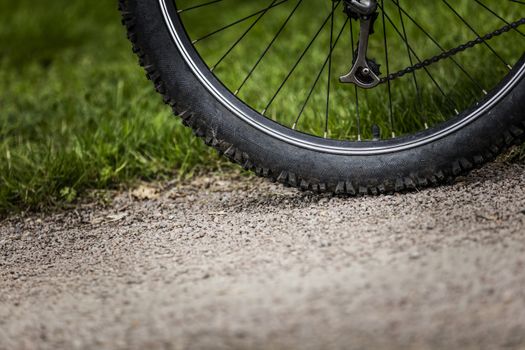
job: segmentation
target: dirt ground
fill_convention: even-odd
[[[101,209],[88,205],[61,213],[9,219],[0,224],[0,349],[423,349],[525,349],[525,165],[496,163],[459,180],[454,185],[401,195],[360,198],[341,198],[300,192],[254,178],[198,178],[193,182],[156,192],[148,187],[118,196],[110,206]]]

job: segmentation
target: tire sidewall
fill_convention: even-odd
[[[165,87],[164,95],[173,102],[175,111],[191,116],[187,123],[199,134],[210,139],[224,152],[233,146],[243,163],[272,177],[277,178],[284,173],[298,183],[302,180],[311,185],[323,184],[327,189],[332,189],[342,182],[351,184],[356,188],[379,188],[387,191],[395,190],[401,180],[403,187],[412,182],[416,185],[430,183],[452,177],[492,158],[517,139],[511,131],[523,128],[524,114],[521,107],[525,97],[525,80],[520,80],[510,92],[486,112],[462,128],[446,136],[421,146],[385,154],[369,155],[343,155],[326,153],[299,147],[272,137],[239,118],[218,101],[200,82],[187,65],[174,43],[165,23],[157,0],[128,0],[129,10],[134,13],[137,44],[143,49],[150,64],[154,66]]]

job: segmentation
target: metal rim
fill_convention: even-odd
[[[470,110],[462,113],[457,117],[429,130],[415,133],[411,135],[389,140],[385,142],[363,141],[358,142],[348,141],[332,140],[305,134],[288,128],[261,115],[246,105],[222,85],[210,72],[192,45],[182,25],[171,0],[158,0],[165,23],[175,46],[190,69],[204,87],[226,108],[238,118],[260,131],[272,137],[292,145],[319,152],[340,155],[376,155],[396,152],[423,146],[447,136],[459,130],[479,118],[504,98],[525,75],[525,65],[522,58],[509,74],[504,84],[488,95],[486,99]],[[173,21],[174,15],[177,23]]]

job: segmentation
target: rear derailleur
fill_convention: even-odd
[[[360,87],[369,89],[377,86],[380,82],[380,74],[379,65],[373,60],[366,57],[368,48],[369,36],[374,33],[374,24],[378,16],[377,8],[378,8],[377,0],[343,0],[344,6],[344,12],[349,16],[350,20],[360,20],[360,32],[357,50],[353,54],[353,65],[349,73],[339,78],[340,82],[345,83],[352,83]]]

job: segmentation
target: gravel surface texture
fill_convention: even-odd
[[[157,190],[146,186],[117,196],[108,207],[81,206],[61,213],[11,218],[0,223],[0,349],[375,349],[525,349],[525,164],[495,163],[458,180],[453,185],[400,195],[344,198],[295,191],[255,178],[233,177],[201,177],[190,183]]]

